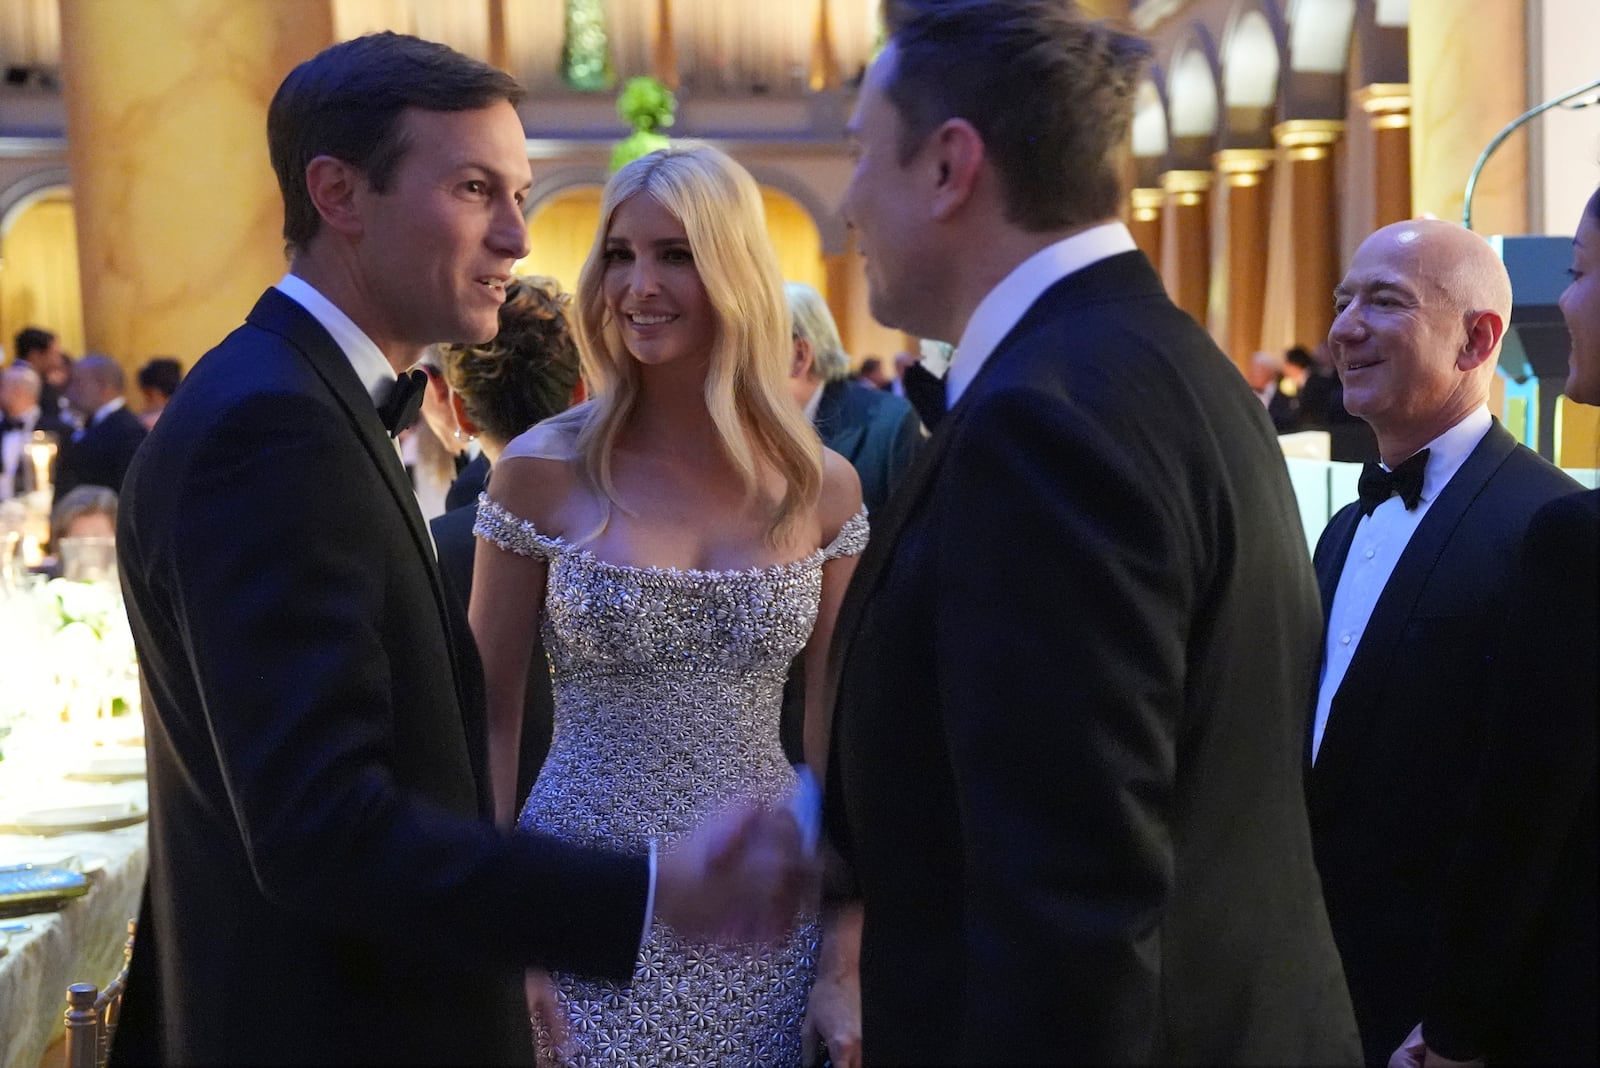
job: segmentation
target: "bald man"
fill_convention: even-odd
[[[1468,820],[1482,755],[1483,700],[1525,527],[1542,504],[1581,487],[1512,437],[1489,413],[1488,397],[1511,307],[1511,287],[1502,262],[1483,239],[1449,222],[1422,220],[1386,226],[1362,243],[1335,294],[1337,316],[1328,336],[1348,410],[1372,426],[1382,459],[1362,472],[1362,498],[1333,516],[1314,553],[1327,623],[1321,678],[1309,745],[1308,796],[1315,854],[1368,1063],[1383,1064],[1419,1019],[1445,889],[1443,877]]]

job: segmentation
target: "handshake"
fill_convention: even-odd
[[[780,807],[737,806],[724,811],[696,829],[657,860],[655,915],[687,938],[730,944],[778,941],[790,928],[796,913],[819,881],[816,845],[820,803],[815,780],[802,768],[800,783],[788,806]]]

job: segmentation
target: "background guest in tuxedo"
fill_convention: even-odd
[[[856,373],[856,378],[861,382],[872,388],[883,390],[889,389],[894,380],[894,376],[880,357],[868,356],[862,362]]]
[[[456,425],[480,443],[487,472],[517,434],[569,407],[579,386],[579,356],[568,317],[569,297],[552,278],[518,276],[508,281],[496,338],[482,345],[452,345],[443,347],[444,374]],[[532,659],[536,667],[528,673],[515,798],[520,808],[548,752],[552,726],[552,699],[550,675],[542,642],[536,633]],[[464,619],[471,588],[476,540],[472,532],[477,507],[475,499],[432,520],[431,527],[447,592],[457,603]],[[478,654],[469,629],[453,634],[464,656],[476,661]]]
[[[533,835],[501,836],[486,817],[487,792],[477,767],[432,543],[390,436],[416,411],[416,378],[397,379],[432,343],[492,338],[512,264],[528,250],[521,205],[531,178],[512,78],[443,46],[387,32],[341,42],[295,68],[276,92],[267,114],[268,148],[284,198],[290,272],[261,298],[243,325],[197,362],[128,472],[117,535],[121,576],[148,698],[151,869],[113,1058],[133,1063],[484,1063],[527,1060],[530,1042],[520,974],[532,962],[624,980],[650,921],[646,906],[677,930],[773,938],[786,927],[801,893],[798,835],[790,817],[736,808],[656,855],[614,855]]]
[[[1349,1005],[1312,861],[1299,766],[1318,629],[1316,590],[1283,460],[1263,407],[1198,325],[1174,306],[1118,216],[1120,159],[1148,46],[1058,0],[930,0],[889,4],[890,42],[868,71],[850,127],[859,155],[843,208],[865,252],[873,316],[912,335],[959,341],[945,379],[952,405],[883,513],[842,607],[834,648],[838,682],[828,828],[852,866],[864,903],[861,984],[866,1063],[1337,1063],[1357,1056]]]
[[[1309,379],[1312,362],[1311,354],[1302,347],[1296,346],[1286,352],[1267,404],[1268,414],[1278,434],[1287,434],[1314,428],[1314,420],[1304,405],[1304,388]]]
[[[896,392],[910,403],[927,429],[933,430],[942,419],[946,410],[946,399],[942,371],[937,375],[926,366],[925,358],[921,354],[902,351],[896,354],[894,361],[898,374]]]
[[[1600,1062],[1595,1007],[1600,998],[1600,931],[1596,931],[1600,830],[1597,824],[1597,698],[1600,682],[1600,490],[1560,497],[1541,508],[1529,523],[1489,704],[1481,798],[1464,835],[1467,844],[1448,880],[1443,940],[1423,1020],[1390,1064],[1446,1066],[1472,1058],[1493,1064],[1593,1064]],[[1581,404],[1600,405],[1600,193],[1598,189],[1586,206],[1573,245],[1572,281],[1560,301],[1572,341],[1566,395]]]
[[[0,501],[23,494],[35,488],[36,473],[24,450],[35,430],[54,435],[58,447],[70,437],[71,429],[55,412],[44,409],[41,403],[42,383],[36,371],[28,364],[17,363],[0,372],[0,427]]]
[[[787,385],[825,445],[848,459],[861,479],[863,502],[870,515],[881,509],[890,492],[907,470],[926,434],[909,401],[895,393],[849,379],[849,360],[823,295],[805,283],[787,282],[784,289],[793,325],[793,357]],[[781,727],[784,747],[793,762],[802,763],[805,688],[803,656],[793,663],[785,686]]]
[[[41,379],[40,406],[57,417],[65,416],[66,398],[64,393],[68,380],[69,363],[55,334],[42,328],[30,326],[18,332],[14,340],[14,365],[28,365],[38,373]]]
[[[1311,738],[1308,795],[1316,856],[1368,1063],[1383,1064],[1420,1018],[1437,942],[1449,864],[1460,843],[1484,758],[1482,732],[1489,705],[1489,671],[1514,585],[1518,550],[1529,521],[1542,504],[1579,488],[1575,482],[1519,443],[1491,416],[1486,404],[1513,298],[1504,265],[1485,240],[1453,223],[1419,219],[1382,228],[1361,244],[1335,294],[1337,316],[1328,335],[1349,410],[1373,427],[1383,460],[1362,473],[1361,499],[1336,513],[1318,542],[1315,560],[1328,622]]]
[[[99,354],[88,354],[75,362],[67,389],[68,402],[81,417],[82,425],[64,444],[60,454],[56,490],[57,499],[78,485],[101,485],[119,492],[134,455],[148,433],[138,417],[125,406],[126,379],[121,367],[109,357]]]
[[[852,384],[848,379],[849,357],[844,351],[833,317],[820,293],[805,283],[787,282],[784,290],[793,321],[794,357],[789,376],[789,389],[826,445],[849,460],[861,479],[863,500],[870,513],[879,510],[913,458],[924,437],[922,426],[908,401],[886,391]]]
[[[160,415],[181,381],[183,372],[181,363],[174,357],[158,356],[147,361],[136,374],[136,383],[140,392],[142,401],[139,419],[147,431],[153,428]]]

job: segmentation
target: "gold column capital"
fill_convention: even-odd
[[[1165,199],[1165,191],[1159,188],[1139,187],[1130,190],[1130,206],[1133,219],[1143,222],[1157,221]]]
[[[1210,171],[1194,170],[1171,170],[1163,173],[1160,177],[1162,190],[1170,201],[1181,206],[1193,206],[1200,203],[1201,195],[1209,191],[1213,182],[1213,176]]]
[[[1274,142],[1285,151],[1285,157],[1291,161],[1314,161],[1328,158],[1332,144],[1342,136],[1345,124],[1342,120],[1320,120],[1301,119],[1282,122],[1273,127]]]
[[[1412,103],[1411,86],[1406,83],[1371,83],[1358,90],[1354,95],[1354,101],[1364,111],[1371,114],[1379,114],[1397,111],[1409,111]]]
[[[1264,174],[1276,159],[1276,152],[1271,149],[1223,149],[1213,155],[1215,169],[1221,174],[1226,185],[1236,188],[1250,187],[1260,184]]]

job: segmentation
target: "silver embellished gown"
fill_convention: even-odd
[[[865,511],[850,520],[831,544],[796,562],[738,571],[702,571],[609,564],[560,539],[546,537],[485,496],[481,498],[474,533],[503,548],[549,563],[542,633],[553,676],[555,702],[552,746],[519,819],[519,829],[641,853],[653,838],[663,847],[719,809],[741,798],[777,802],[788,797],[796,778],[778,743],[781,696],[789,664],[804,646],[815,621],[825,560],[859,554],[868,537]],[[799,1064],[802,1020],[815,970],[817,924],[808,919],[778,948],[738,952],[687,941],[658,921],[642,947],[629,987],[558,974],[553,979],[571,1026],[566,1060],[556,1056],[543,1033],[536,1037],[540,1065],[607,1066],[659,1065],[782,1066]]]

